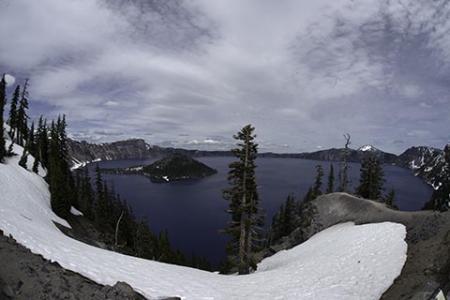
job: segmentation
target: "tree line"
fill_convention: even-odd
[[[108,184],[103,178],[97,165],[94,179],[91,179],[88,168],[71,172],[71,164],[67,144],[67,125],[65,116],[59,116],[56,120],[48,121],[42,116],[38,119],[37,126],[32,121],[29,125],[28,106],[29,97],[28,90],[28,79],[23,86],[17,85],[12,94],[9,115],[5,122],[4,115],[5,108],[7,103],[6,80],[4,74],[0,81],[0,124],[3,134],[0,134],[0,162],[5,162],[5,158],[20,154],[19,165],[30,171],[41,174],[49,185],[51,209],[59,216],[66,219],[71,219],[71,206],[82,212],[85,218],[91,221],[102,234],[103,241],[108,242],[111,249],[139,257],[164,262],[194,267],[207,270],[211,269],[210,263],[204,258],[194,255],[187,257],[171,245],[167,230],[156,234],[151,231],[146,220],[136,218],[130,206]],[[23,153],[14,153],[14,144],[23,147]],[[34,158],[33,163],[27,163],[30,156]],[[5,129],[4,123],[9,125],[9,130]],[[7,147],[7,140],[11,143]]]

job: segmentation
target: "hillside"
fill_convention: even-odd
[[[326,228],[344,222],[354,222],[358,224],[363,224],[383,222],[393,222],[403,224],[407,229],[406,241],[408,245],[408,255],[406,263],[401,275],[384,295],[383,299],[395,300],[408,299],[429,299],[434,292],[441,288],[448,294],[450,259],[450,237],[447,232],[450,227],[450,212],[442,213],[430,211],[406,212],[389,209],[384,204],[359,198],[343,193],[335,193],[321,196],[311,202],[301,217],[307,221],[305,227],[294,232],[280,244],[274,247],[275,252],[281,249],[288,249],[300,243]]]
[[[48,187],[43,178],[18,166],[18,156],[8,159],[7,164],[0,164],[0,188],[2,192],[0,215],[0,228],[7,235],[12,235],[18,243],[49,260],[58,262],[63,268],[80,274],[100,284],[113,285],[118,281],[124,281],[148,298],[158,298],[177,295],[189,299],[273,299],[279,297],[290,299],[378,299],[400,273],[406,258],[405,227],[399,224],[391,223],[368,224],[359,226],[349,223],[334,226],[317,234],[304,243],[287,251],[282,251],[262,261],[255,273],[245,276],[220,275],[203,271],[136,258],[94,247],[72,239],[64,234],[55,226],[54,221],[69,228],[67,221],[58,217],[51,211]],[[16,146],[15,150],[18,154],[22,149]]]

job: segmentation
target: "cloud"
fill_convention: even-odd
[[[450,8],[446,1],[406,0],[279,1],[259,0],[240,1],[179,0],[175,1],[121,0],[42,0],[38,2],[23,0],[5,0],[0,3],[0,39],[5,42],[0,44],[0,67],[21,81],[29,77],[33,112],[54,116],[61,113],[67,114],[70,132],[74,135],[99,142],[131,137],[146,137],[153,144],[224,149],[233,146],[232,135],[248,122],[255,125],[261,146],[270,151],[297,151],[314,150],[318,144],[325,148],[342,146],[342,132],[350,132],[356,145],[376,142],[376,147],[399,153],[406,147],[420,143],[439,147],[450,123],[447,113],[450,103],[450,38],[446,33],[450,28],[450,22],[447,17]],[[428,135],[409,134],[417,130],[428,131]],[[404,144],[390,142],[402,138]]]

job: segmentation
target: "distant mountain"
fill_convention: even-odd
[[[181,154],[193,157],[210,156],[232,156],[231,151],[213,151],[191,150],[176,148],[168,148],[156,146],[151,146],[142,139],[131,139],[110,143],[95,144],[69,140],[68,145],[69,151],[74,167],[79,167],[93,161],[106,160],[143,159],[158,157],[162,157],[174,154]],[[365,145],[357,149],[349,149],[348,162],[360,162],[363,157],[369,153],[377,156],[383,163],[395,165],[406,168],[411,169],[415,175],[422,178],[428,183],[434,187],[438,185],[442,176],[443,160],[443,151],[435,148],[423,146],[410,148],[400,155],[385,152],[371,145]],[[342,156],[343,148],[333,148],[314,152],[294,153],[260,153],[258,157],[289,158],[297,158],[322,161],[340,161]]]
[[[431,147],[423,146],[417,147],[412,147],[408,149],[400,155],[398,157],[397,163],[399,166],[407,168],[412,170],[416,176],[420,177],[435,188],[437,188],[439,185],[443,176],[443,169],[445,163],[442,150]]]

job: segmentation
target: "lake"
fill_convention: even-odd
[[[172,245],[187,255],[194,253],[205,257],[214,265],[225,258],[225,250],[226,236],[218,232],[226,226],[229,216],[225,211],[228,203],[222,198],[222,190],[228,187],[227,179],[228,166],[234,159],[230,157],[202,157],[197,159],[211,167],[217,169],[218,173],[210,177],[195,181],[191,181],[164,183],[152,183],[148,178],[138,175],[119,175],[103,174],[104,178],[115,186],[116,191],[131,205],[137,217],[146,218],[151,228],[155,233],[167,228]],[[257,158],[257,180],[261,203],[266,213],[266,222],[269,226],[273,216],[289,194],[302,197],[313,183],[315,175],[315,166],[320,163],[324,168],[324,190],[326,185],[330,162],[323,162],[299,159],[279,158]],[[401,210],[419,210],[430,197],[432,189],[420,179],[414,176],[411,171],[394,166],[384,165],[386,182],[385,187],[387,192],[393,187],[396,192],[396,202]],[[100,162],[100,167],[106,168],[125,167],[152,163],[155,159],[141,161],[134,160],[118,161],[108,161]],[[350,163],[350,169],[349,173],[352,186],[356,186],[359,181],[359,171],[360,165],[356,163]],[[337,182],[337,170],[340,165],[334,161],[335,176]],[[90,164],[90,170],[94,169],[96,165]]]

